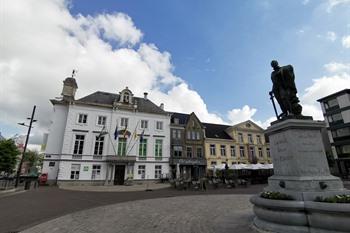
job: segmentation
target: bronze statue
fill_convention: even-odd
[[[302,116],[301,114],[302,110],[302,106],[299,104],[299,100],[297,96],[297,91],[295,83],[295,78],[293,69],[294,68],[290,65],[279,67],[277,60],[271,61],[271,65],[274,70],[271,74],[271,78],[273,85],[272,89],[269,93],[273,102],[273,95],[277,100],[277,101],[280,106],[282,112],[279,116],[277,113],[274,102],[273,103],[275,110],[276,115],[278,119],[282,119],[286,117],[295,117]]]

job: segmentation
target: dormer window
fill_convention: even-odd
[[[133,100],[133,95],[132,93],[128,88],[127,86],[123,91],[120,92],[120,97],[119,102],[128,104],[132,104]]]
[[[125,103],[129,103],[129,97],[130,99],[129,93],[125,92],[127,93],[124,93],[124,97],[123,102]]]

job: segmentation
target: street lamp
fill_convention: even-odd
[[[32,123],[37,121],[38,120],[34,120],[34,116],[36,108],[36,107],[34,104],[32,114],[30,118],[29,117],[26,119],[30,120],[30,124],[28,125],[27,125],[24,123],[17,123],[22,126],[28,127],[28,131],[26,137],[26,139],[22,155],[17,172],[16,177],[15,188],[17,188],[19,180],[19,178],[23,162],[25,153],[26,151],[29,138],[30,132],[31,132],[32,124]]]

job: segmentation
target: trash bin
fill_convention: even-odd
[[[25,184],[24,188],[25,190],[29,190],[31,185],[31,181],[29,180],[28,180],[24,182],[26,183]]]

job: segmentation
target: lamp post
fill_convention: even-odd
[[[31,121],[30,122],[29,126],[24,123],[17,123],[20,125],[28,127],[28,131],[26,137],[26,139],[22,155],[17,172],[16,177],[15,188],[17,188],[19,180],[19,178],[23,162],[25,154],[27,147],[28,142],[30,133],[30,131],[31,133],[32,123],[37,121],[38,120],[34,120],[34,116],[36,108],[36,107],[34,104],[32,114],[30,118],[26,118]]]

